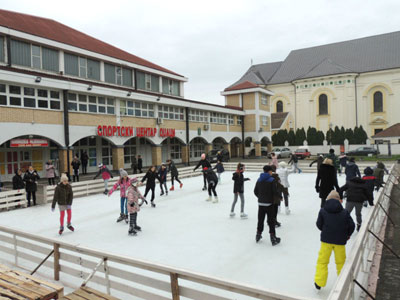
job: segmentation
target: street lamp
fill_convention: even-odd
[[[330,149],[332,149],[332,129],[333,125],[331,121],[329,124],[329,129],[330,143]]]

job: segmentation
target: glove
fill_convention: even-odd
[[[131,206],[129,207],[134,207],[135,206],[135,202],[133,202],[129,204]]]
[[[193,172],[195,172],[195,169],[193,169]]]
[[[320,191],[320,189],[317,185],[315,188],[317,193],[321,192]]]
[[[53,213],[55,210],[55,208],[52,207],[51,210]]]

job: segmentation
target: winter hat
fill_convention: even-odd
[[[352,156],[349,160],[349,161],[354,163],[355,162],[355,158],[353,157]]]
[[[133,185],[137,183],[138,181],[137,177],[134,177],[130,179],[130,184]]]
[[[61,179],[60,177],[61,182],[67,181],[68,183],[68,178],[66,174],[64,173],[61,175]]]
[[[333,162],[332,159],[326,158],[325,158],[323,162],[323,164],[325,164],[333,166]]]
[[[371,167],[368,167],[364,169],[364,174],[367,175],[372,175],[373,173],[373,171]]]
[[[101,162],[98,166],[99,168],[103,167],[103,164]]]
[[[201,154],[201,159],[205,159],[206,157],[205,153]]]
[[[121,177],[127,177],[128,175],[127,171],[126,171],[122,168],[120,168],[119,171]]]
[[[332,190],[328,195],[326,199],[328,200],[333,199],[339,200],[339,201],[341,200],[340,196],[338,192],[334,190]]]
[[[270,171],[272,171],[272,170],[271,166],[267,165],[266,164],[263,168],[263,171],[266,173]]]
[[[282,168],[286,168],[287,167],[287,163],[285,161],[281,161],[280,163],[279,161],[279,167]]]

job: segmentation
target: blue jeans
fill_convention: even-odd
[[[123,214],[127,215],[127,198],[125,197],[121,197],[120,201],[121,207],[121,214]]]
[[[293,163],[294,169],[296,173],[296,169],[300,174],[302,171],[299,167],[298,169],[297,163]]]

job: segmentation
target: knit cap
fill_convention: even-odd
[[[121,177],[127,177],[128,175],[127,171],[126,171],[122,168],[120,168],[119,171]]]
[[[337,191],[333,190],[328,194],[328,195],[326,199],[328,199],[326,200],[335,199],[340,201],[341,200],[340,197],[339,193]]]
[[[279,167],[284,168],[288,167],[287,166],[287,163],[285,161],[281,161],[280,163],[279,161]]]
[[[364,174],[367,175],[372,175],[373,173],[373,171],[371,167],[368,167],[364,169]]]
[[[62,181],[60,182],[67,181],[68,181],[68,178],[66,174],[64,172],[61,176],[60,180]]]

